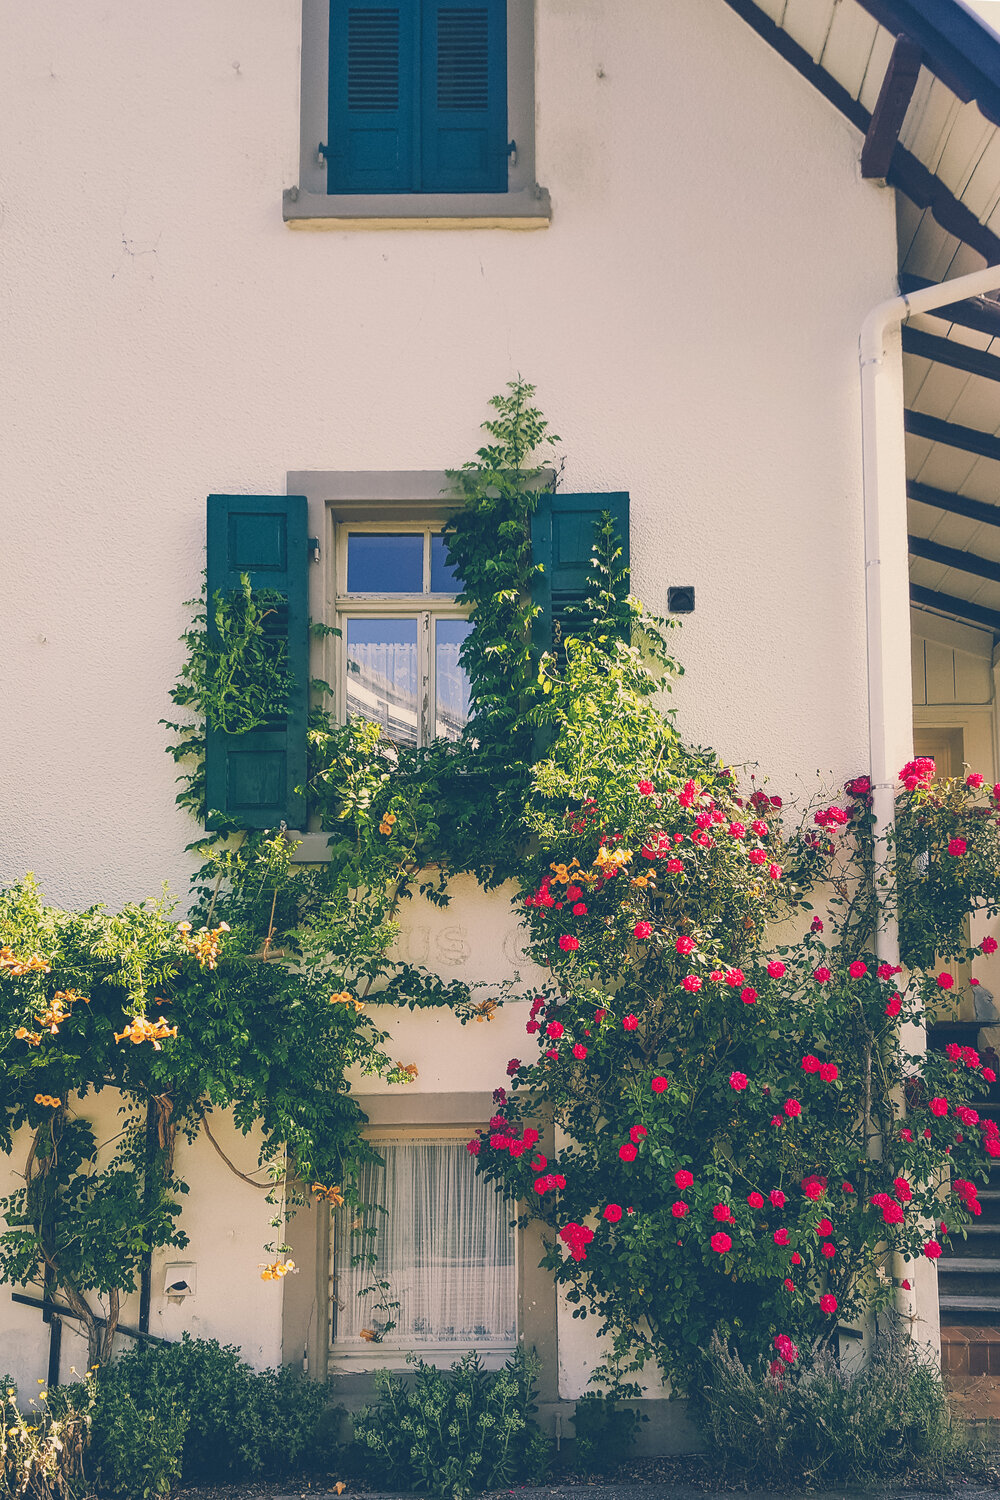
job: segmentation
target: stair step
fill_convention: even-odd
[[[1000,1312],[1000,1296],[983,1295],[979,1296],[957,1294],[945,1291],[940,1293],[939,1300],[939,1307],[942,1312]]]
[[[938,1261],[939,1274],[949,1274],[953,1273],[968,1274],[1000,1274],[1000,1256],[987,1258],[970,1256],[966,1258],[954,1257],[940,1257]]]

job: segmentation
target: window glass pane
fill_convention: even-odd
[[[400,593],[419,594],[423,592],[423,556],[424,538],[422,534],[350,533],[347,542],[347,593]]]
[[[418,735],[419,677],[417,651],[417,620],[349,619],[346,624],[346,705],[348,715],[361,715],[382,725],[389,737],[401,745],[416,746]]]
[[[455,594],[461,591],[463,586],[462,581],[455,571],[449,566],[445,538],[440,534],[432,534],[431,539],[431,579],[430,586],[431,592]]]
[[[374,1294],[358,1296],[378,1278],[390,1283],[385,1298],[400,1304],[392,1313],[397,1325],[383,1342],[388,1347],[454,1346],[457,1351],[514,1344],[516,1334],[514,1232],[509,1226],[515,1205],[499,1197],[485,1178],[477,1175],[463,1142],[446,1140],[377,1146],[386,1165],[365,1167],[360,1185],[365,1202],[381,1202],[388,1210],[387,1215],[365,1214],[361,1224],[378,1226],[374,1241],[351,1229],[352,1214],[337,1215],[334,1233],[335,1312],[334,1343],[365,1348],[360,1331],[383,1325],[386,1316]],[[378,1264],[351,1266],[351,1259],[370,1245],[375,1249]]]
[[[435,672],[436,698],[435,735],[457,740],[469,717],[469,680],[466,672],[459,662],[459,652],[472,627],[469,621],[462,619],[438,619],[435,623]]]

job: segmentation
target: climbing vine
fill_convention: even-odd
[[[715,1330],[751,1351],[830,1341],[838,1317],[885,1305],[906,1280],[893,1256],[932,1255],[978,1211],[975,1182],[1000,1143],[970,1101],[996,1080],[971,1049],[946,1058],[910,1056],[898,1029],[945,986],[931,974],[906,985],[872,955],[875,902],[894,886],[882,852],[873,850],[867,788],[850,782],[846,801],[794,811],[751,776],[684,742],[666,696],[678,670],[665,626],[632,598],[612,518],[598,521],[586,597],[562,615],[554,641],[539,639],[530,518],[558,474],[552,436],[527,384],[517,381],[493,400],[483,447],[450,477],[459,506],[445,533],[472,627],[462,649],[472,715],[460,739],[408,749],[365,720],[336,723],[325,684],[314,683],[306,798],[331,847],[324,863],[301,864],[286,834],[223,827],[193,843],[200,861],[184,921],[166,901],[72,913],[47,906],[31,879],[0,893],[0,1144],[28,1139],[22,1186],[3,1202],[0,1276],[41,1279],[83,1318],[93,1361],[109,1357],[122,1294],[133,1288],[152,1247],[184,1244],[174,1140],[202,1133],[229,1167],[272,1200],[275,1235],[260,1274],[274,1281],[293,1271],[282,1235],[287,1214],[307,1197],[354,1209],[357,1254],[372,1265],[377,1206],[360,1201],[361,1168],[373,1155],[348,1075],[375,1075],[405,1087],[416,1069],[389,1052],[370,1005],[448,1006],[463,1020],[488,1020],[505,998],[530,999],[528,1057],[510,1059],[493,1120],[470,1145],[476,1165],[548,1229],[546,1262],[579,1314],[594,1313],[610,1336],[619,1374],[651,1360],[683,1386]],[[196,608],[173,701],[185,713],[169,751],[181,765],[180,804],[203,816],[205,722],[232,735],[258,727],[287,706],[288,664],[269,626],[276,599],[243,579],[239,589]],[[1000,908],[993,805],[970,776],[963,789],[905,771],[900,830],[901,913],[915,949],[955,942],[964,910]],[[417,892],[444,905],[455,873],[471,871],[486,890],[512,881],[528,954],[551,978],[527,997],[508,984],[478,1000],[474,989],[399,960],[394,948],[402,905]],[[214,1125],[223,1110],[262,1143],[255,1172],[230,1161]],[[93,1099],[110,1088],[123,1112],[101,1132]],[[393,1327],[392,1288],[377,1282],[383,1304],[374,1339]],[[912,872],[927,890],[945,880],[947,901],[914,898]]]

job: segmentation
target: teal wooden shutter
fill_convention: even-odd
[[[274,613],[274,626],[286,643],[286,662],[293,681],[287,714],[244,734],[227,734],[207,724],[206,763],[208,827],[218,826],[218,815],[247,829],[275,828],[282,822],[297,830],[305,826],[305,796],[295,790],[306,781],[306,736],[309,682],[307,576],[309,561],[307,530],[307,502],[305,496],[246,496],[214,495],[208,496],[207,563],[207,591],[209,602],[217,592],[224,597],[240,586],[240,576],[247,574],[252,588],[274,590],[287,602]]]
[[[330,18],[328,119],[328,190],[331,194],[408,192],[417,189],[416,117],[418,50],[418,11],[414,0],[367,0],[361,4],[332,0]]]
[[[568,607],[582,602],[586,597],[592,572],[590,564],[595,535],[594,528],[602,513],[609,512],[616,526],[622,553],[620,564],[624,570],[629,567],[629,494],[625,492],[578,494],[556,492],[543,495],[532,518],[531,532],[533,559],[544,570],[535,578],[534,603],[541,607],[533,628],[533,642],[539,651],[558,649],[563,633],[563,624]]]
[[[421,51],[421,187],[423,191],[490,192],[507,191],[507,89],[506,0],[481,0],[472,4],[443,3],[439,0],[423,0]]]

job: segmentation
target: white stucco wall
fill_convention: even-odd
[[[35,870],[52,901],[113,903],[186,883],[191,825],[173,806],[175,768],[162,752],[187,598],[199,588],[206,492],[280,493],[288,469],[435,469],[461,462],[476,447],[486,399],[517,372],[532,380],[567,453],[566,488],[631,490],[634,589],[660,611],[670,582],[697,585],[697,609],[676,640],[688,673],[675,694],[687,733],[737,761],[761,757],[784,795],[820,769],[840,779],[862,767],[866,748],[863,583],[856,338],[865,311],[895,288],[892,196],[859,178],[857,134],[718,0],[537,0],[537,177],[552,193],[554,220],[545,232],[292,232],[281,223],[281,189],[296,181],[299,7],[295,0],[143,1],[1,0],[5,45],[0,61],[0,316],[2,323],[0,490],[4,567],[0,620],[5,706],[0,734],[0,879]],[[199,1145],[184,1219],[199,1236],[201,1275],[214,1258],[228,1291],[200,1328],[249,1343],[255,1360],[278,1357],[277,1319],[259,1305],[255,1255],[232,1247],[256,1214]],[[445,1086],[459,1063],[466,1088],[493,1086],[513,1048],[509,1020],[461,1031],[448,1017],[401,1017],[397,1024],[421,1088]],[[470,973],[484,953],[502,957],[505,897],[468,894],[439,924],[476,934],[433,948],[449,973]],[[563,1320],[564,1393],[575,1394],[591,1357],[585,1325]],[[27,1329],[33,1317],[0,1301],[0,1330]],[[175,1328],[175,1311],[154,1302],[154,1327]]]

